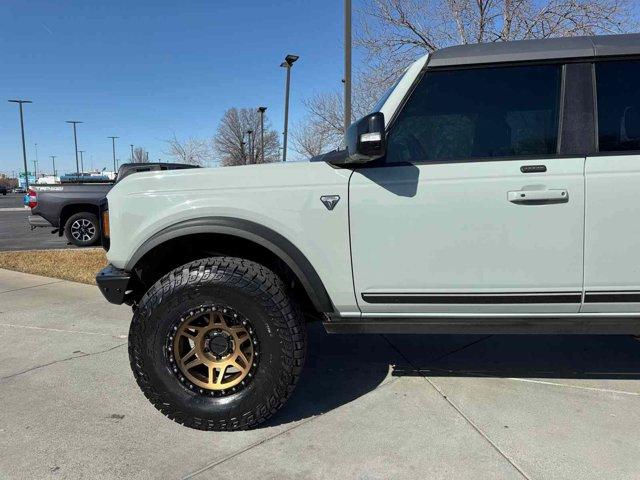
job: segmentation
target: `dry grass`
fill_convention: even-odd
[[[84,283],[89,284],[95,284],[95,274],[107,264],[105,253],[101,248],[86,248],[84,249],[15,251],[0,252],[0,268]]]

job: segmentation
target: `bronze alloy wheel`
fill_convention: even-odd
[[[219,305],[202,307],[190,311],[175,324],[169,334],[167,347],[171,368],[182,383],[192,390],[203,395],[220,396],[236,393],[250,382],[257,366],[259,344],[254,331],[248,320],[229,307]]]
[[[200,430],[231,431],[253,428],[268,420],[287,402],[300,376],[306,355],[306,327],[300,308],[283,281],[273,272],[264,266],[242,258],[226,257],[209,257],[187,263],[165,274],[142,297],[134,313],[129,333],[129,360],[135,378],[143,393],[160,412],[181,425]]]

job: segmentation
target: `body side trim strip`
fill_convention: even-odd
[[[591,292],[586,292],[585,297],[585,303],[640,303],[640,291],[595,291]]]
[[[366,303],[375,304],[534,304],[549,303],[553,304],[566,303],[582,303],[582,292],[547,292],[517,293],[512,293],[362,293],[361,297]],[[584,303],[640,303],[640,291],[587,291],[584,295]]]
[[[564,303],[577,304],[581,303],[582,292],[537,292],[534,293],[423,293],[396,294],[384,293],[362,293],[362,298],[365,302],[373,304],[519,304]]]

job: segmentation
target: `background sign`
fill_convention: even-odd
[[[26,188],[25,176],[25,172],[20,172],[19,175],[19,187],[22,188]],[[28,181],[29,185],[31,185],[36,183],[36,179],[34,173],[35,172],[27,172],[28,174]]]

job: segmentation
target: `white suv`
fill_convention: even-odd
[[[640,34],[486,44],[445,48],[415,62],[376,106],[375,112],[353,124],[346,135],[347,149],[301,163],[143,173],[130,176],[112,189],[102,209],[104,243],[111,264],[96,279],[108,301],[134,305],[128,351],[134,375],[147,398],[167,416],[194,429],[231,430],[252,427],[267,419],[285,403],[298,379],[306,355],[305,317],[322,317],[329,332],[396,333],[640,333]]]

